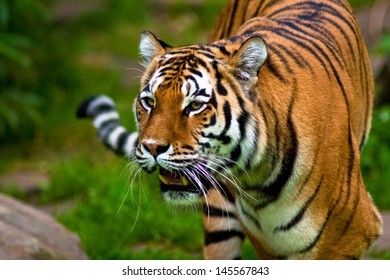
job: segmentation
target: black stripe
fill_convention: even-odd
[[[214,89],[212,91],[211,97],[209,101],[210,105],[211,104],[216,110],[218,106],[217,98],[216,100],[216,95]]]
[[[229,102],[226,101],[223,108],[224,108],[225,118],[225,126],[223,131],[218,135],[216,135],[212,133],[207,134],[202,131],[201,133],[200,131],[201,136],[207,138],[216,139],[223,143],[225,145],[229,144],[231,141],[231,137],[226,135],[231,124],[231,115],[230,108],[229,104],[226,104]],[[228,105],[228,106],[225,107],[225,105]]]
[[[310,64],[305,60],[299,52],[292,52],[295,50],[290,50],[277,43],[275,43],[273,44],[268,46],[271,50],[277,47],[282,51],[286,52],[290,58],[292,58],[297,64],[300,68],[304,68],[308,67],[313,75],[315,75],[312,73],[314,73],[312,68]]]
[[[223,78],[221,74],[218,69],[218,66],[216,62],[215,61],[212,65],[215,72],[215,77],[217,81],[217,92],[218,94],[223,96],[227,96],[228,93],[226,89],[222,84],[221,82]]]
[[[124,131],[119,136],[117,141],[116,152],[123,153],[123,149],[131,133]]]
[[[267,1],[263,1],[267,3],[264,7],[263,11],[264,10],[265,11],[269,8],[282,1],[280,0],[271,0]],[[267,17],[270,17],[268,14]]]
[[[217,43],[212,43],[207,46],[210,46],[216,48],[224,55],[226,56],[230,56],[231,54],[226,48],[224,45],[216,44]]]
[[[217,191],[222,195],[230,202],[234,204],[235,203],[235,199],[233,195],[227,186],[221,182],[218,182],[219,184]]]
[[[229,23],[228,27],[226,31],[226,36],[227,36],[231,35],[232,25],[233,27],[234,21],[234,20],[238,4],[239,0],[236,0],[233,7],[233,10],[231,11]]]
[[[237,219],[236,215],[235,214],[224,209],[219,208],[212,206],[203,204],[203,213],[208,216],[213,217],[227,217],[235,219]]]
[[[101,104],[94,108],[93,107],[92,113],[93,117],[96,117],[101,114],[104,113],[114,112],[115,110],[115,108],[110,104]]]
[[[329,63],[329,59],[326,54],[321,47],[317,44],[311,42],[311,44],[310,45],[305,43],[307,39],[307,38],[291,33],[291,31],[285,28],[281,27],[276,28],[268,27],[264,27],[261,29],[266,30],[272,32],[294,43],[298,46],[304,49],[314,56],[321,64],[326,72],[327,72],[329,78],[331,76],[329,72],[325,62],[321,57],[315,50],[316,48]],[[279,73],[279,77],[282,81],[284,78]],[[271,70],[276,71],[275,69],[269,69]],[[314,46],[315,49],[313,49]],[[275,73],[278,74],[277,72]]]
[[[254,216],[245,210],[243,206],[241,206],[241,210],[242,214],[246,217],[256,226],[258,230],[262,230],[261,224],[260,224],[259,220],[254,217]]]
[[[210,119],[209,123],[204,125],[205,128],[207,128],[211,126],[214,126],[216,123],[216,116],[214,113],[210,118]]]
[[[249,118],[249,114],[244,108],[242,112],[237,121],[238,121],[239,124],[239,128],[241,136],[241,140],[243,140],[245,138],[246,134],[246,126],[248,122]],[[240,104],[244,104],[242,103],[240,102]]]
[[[277,200],[279,195],[291,176],[292,175],[295,162],[297,156],[298,146],[298,141],[296,132],[295,127],[293,123],[291,114],[295,96],[293,97],[288,110],[287,129],[290,133],[290,143],[288,148],[283,159],[282,168],[280,172],[275,181],[268,186],[262,188],[263,194],[269,197],[267,204],[263,203],[258,204],[255,209],[258,210],[264,207],[270,203]],[[293,91],[296,89],[294,87]]]
[[[94,116],[89,115],[88,112],[88,108],[92,102],[101,97],[91,96],[93,97],[89,97],[82,101],[79,106],[76,113],[77,118],[89,118]]]
[[[301,185],[297,193],[301,193],[304,188],[307,184],[307,183],[312,176],[313,173],[315,168],[315,167],[319,166],[317,164],[318,155],[320,150],[321,150],[322,146],[322,141],[324,138],[319,135],[320,137],[320,141],[317,142],[317,148],[311,165],[310,170],[307,174],[306,178],[305,179]]]
[[[277,155],[278,156],[273,157],[271,165],[274,169],[276,167],[277,161],[277,157],[281,154],[280,149],[281,151],[281,143],[280,130],[279,117],[276,110],[275,110],[273,106],[271,106],[267,101],[266,105],[271,112],[272,112],[274,123],[274,132],[275,140],[273,153]],[[267,127],[269,127],[268,125],[267,123]]]
[[[344,192],[340,189],[338,196],[336,200],[331,206],[329,209],[324,222],[320,230],[317,235],[310,244],[303,249],[298,252],[301,253],[305,253],[311,250],[317,244],[321,237],[330,219],[330,218],[333,214],[333,212],[335,208],[339,202],[343,193]],[[335,177],[337,178],[339,174]]]
[[[334,47],[330,44],[329,40],[324,40],[324,38],[322,37],[314,36],[312,33],[305,31],[299,27],[300,26],[290,21],[283,21],[284,24],[296,32],[299,32],[305,36],[301,37],[303,39],[309,42],[315,46],[319,46],[312,40],[308,38],[311,38],[320,41],[328,50],[333,56],[339,65],[347,65],[347,64],[344,59],[342,54],[339,53],[337,56],[334,51]],[[324,57],[328,60],[330,58],[323,53]],[[343,59],[343,63],[341,63],[340,58]],[[320,52],[324,52],[322,51],[320,50]]]
[[[352,185],[351,183],[353,174],[354,160],[355,156],[353,148],[352,137],[351,124],[349,124],[349,133],[348,137],[349,151],[348,168],[347,175],[347,186],[346,197],[344,205],[341,211],[342,211],[350,204],[348,203],[351,195],[351,191]]]
[[[180,61],[184,61],[182,60],[186,58],[191,58],[191,56],[187,56],[189,52],[190,51],[195,50],[195,51],[199,50],[199,47],[192,47],[188,46],[182,49],[173,50],[169,52],[169,54],[176,55],[184,55],[182,56],[178,56],[172,57],[166,60],[166,62],[171,63],[175,62],[176,60],[180,59]]]
[[[266,1],[258,1],[260,2],[254,12],[251,17],[252,18],[259,16],[262,11],[262,9],[265,2],[266,4]]]
[[[298,252],[300,253],[305,253],[311,250],[318,242],[321,237],[324,230],[329,221],[331,215],[333,211],[333,209],[329,210],[326,218],[325,221],[322,226],[320,230],[316,236],[310,244],[303,249]]]
[[[240,140],[236,148],[232,153],[232,157],[231,159],[236,162],[238,161],[240,156],[241,156],[241,149],[242,148],[238,149],[244,140],[246,136],[247,126],[249,118],[249,114],[245,108],[243,108],[243,110],[237,121],[238,121],[239,125],[240,135]],[[246,162],[245,166],[249,167],[250,163],[251,157],[245,158]],[[255,133],[255,139],[251,139],[253,143],[257,143],[257,136]],[[240,100],[239,104],[243,104],[242,100],[241,102]]]
[[[199,89],[199,86],[197,81],[194,77],[190,75],[188,75],[184,76],[184,79],[189,80],[190,80],[194,83],[196,87],[196,91],[200,90]]]
[[[336,27],[339,32],[342,33],[343,37],[346,41],[348,45],[350,51],[353,57],[354,55],[355,57],[355,51],[353,47],[349,37],[345,30],[335,21],[328,17],[323,19],[326,21],[335,27]],[[340,40],[335,38],[334,41],[339,47],[340,48],[339,42],[337,41]],[[309,29],[310,27],[310,23],[308,23],[304,26],[307,26]]]
[[[287,231],[289,230],[296,225],[301,221],[306,211],[313,200],[316,196],[322,184],[322,182],[323,178],[321,178],[320,182],[313,193],[305,203],[296,216],[293,217],[290,221],[290,222],[285,225],[279,227],[274,230],[275,234],[278,231]]]
[[[341,13],[338,10],[331,6],[323,3],[316,3],[311,1],[307,1],[305,2],[300,3],[280,9],[274,12],[271,16],[274,16],[286,10],[289,10],[295,8],[298,12],[299,13],[308,6],[309,7],[305,9],[314,10],[321,10],[330,14],[339,19],[347,25],[354,34],[356,34],[356,28],[353,27],[350,20],[343,16],[345,15]],[[345,13],[346,14],[350,15],[350,11],[344,7]],[[354,55],[354,49],[353,49],[350,44],[350,49],[352,54]],[[344,38],[348,40],[348,36],[344,36]],[[324,17],[328,20],[330,20],[329,17]],[[339,30],[343,30],[341,27]]]
[[[194,151],[194,148],[192,146],[188,145],[182,145],[182,149],[191,150],[189,151]]]
[[[203,51],[198,51],[197,53],[199,56],[199,54],[203,55],[212,60],[214,60],[216,56],[211,53]],[[203,67],[208,70],[209,73],[209,69],[207,65],[203,60],[199,60],[198,63],[199,64]]]
[[[357,197],[356,197],[352,207],[353,208],[349,209],[350,213],[347,219],[346,220],[346,224],[345,224],[342,232],[341,235],[342,236],[347,232],[354,220],[355,216],[358,212],[357,209],[359,205],[360,199],[360,188],[357,188]],[[348,203],[347,201],[346,204]]]
[[[279,70],[275,68],[275,64],[272,63],[272,55],[270,55],[268,59],[266,64],[271,73],[278,79],[285,83],[287,83],[287,81],[283,75],[279,73]]]
[[[204,77],[203,76],[201,72],[197,70],[192,67],[189,67],[188,69],[191,73],[200,77]]]
[[[282,62],[283,63],[283,67],[286,67],[288,72],[291,73],[292,71],[292,70],[289,63],[290,59],[286,59],[284,55],[278,49],[271,45],[268,46],[268,47],[272,53],[276,55]]]
[[[259,141],[261,136],[260,134],[260,130],[258,121],[256,119],[254,126],[254,134],[255,140],[254,144],[255,150],[259,145]],[[250,166],[252,162],[255,158],[256,157],[250,157],[252,158],[248,158],[248,160],[245,166],[247,169],[251,169],[251,166]]]
[[[195,92],[193,96],[195,97],[202,96],[206,97],[210,97],[209,93],[208,95],[205,88],[203,88],[201,89],[196,92]]]
[[[245,237],[244,233],[240,231],[234,230],[230,230],[232,231],[223,231],[205,232],[205,244],[206,246],[211,244],[218,243],[224,241],[225,241],[231,238],[238,237],[243,240]]]
[[[241,150],[241,146],[239,142],[232,151],[230,157],[231,161],[227,163],[228,167],[229,165],[230,167],[235,165],[235,162],[237,162],[241,155],[242,151]]]
[[[228,92],[227,92],[226,88],[222,85],[221,80],[222,79],[217,79],[217,91],[219,95],[226,96]]]
[[[116,119],[111,119],[102,123],[102,124],[99,128],[99,137],[103,142],[107,142],[109,136],[111,132],[119,126],[119,121]]]
[[[227,144],[231,141],[230,137],[226,136],[227,133],[230,128],[232,120],[232,115],[230,107],[230,103],[227,101],[226,100],[223,106],[223,112],[225,119],[225,126],[222,132],[219,136],[218,138],[224,143],[222,144]]]

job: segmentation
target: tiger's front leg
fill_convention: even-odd
[[[208,195],[204,198],[203,207],[203,221],[205,232],[204,257],[209,260],[234,259],[241,259],[242,244],[245,237],[242,227],[239,221],[234,199],[227,188],[221,187],[220,191],[214,188],[209,190]]]

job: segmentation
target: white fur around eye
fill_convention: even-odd
[[[193,115],[198,114],[206,108],[211,98],[212,86],[210,79],[207,73],[199,69],[198,70],[202,73],[202,77],[195,75],[183,82],[181,89],[182,93],[184,97],[184,101],[182,106],[182,110],[187,110],[189,115]],[[203,104],[199,107],[199,109],[190,108],[194,101],[196,103],[198,102]]]
[[[147,91],[144,91],[140,93],[139,98],[141,104],[144,109],[150,112],[155,106],[156,101],[154,96],[151,92]]]
[[[195,100],[188,105],[185,110],[188,112],[189,116],[192,116],[200,113],[207,107],[207,103],[201,101]],[[199,106],[197,106],[198,104],[196,103],[199,103]],[[197,104],[196,106],[193,104]]]

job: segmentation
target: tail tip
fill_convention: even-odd
[[[92,96],[83,100],[78,107],[76,114],[77,118],[88,118],[92,117],[90,110],[88,110],[90,105],[97,97],[98,96]]]
[[[96,113],[96,110],[98,110],[98,107],[103,105],[113,109],[115,108],[115,105],[112,99],[106,96],[102,95],[103,96],[92,96],[85,99],[81,102],[77,110],[76,114],[77,118],[93,118]]]

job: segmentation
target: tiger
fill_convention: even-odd
[[[203,203],[204,242],[203,253],[205,259],[241,259],[243,241],[248,238],[259,259],[360,259],[382,232],[382,219],[365,187],[360,166],[360,154],[366,142],[370,130],[374,96],[374,86],[368,54],[356,19],[348,2],[341,0],[229,0],[217,19],[207,42],[173,48],[148,30],[141,34],[139,48],[145,70],[140,83],[140,91],[133,106],[137,127],[136,132],[130,132],[121,125],[113,100],[106,96],[93,96],[81,103],[77,113],[79,118],[92,118],[101,140],[116,152],[137,161],[139,167],[147,173],[158,172],[162,197],[168,204],[183,205]]]

